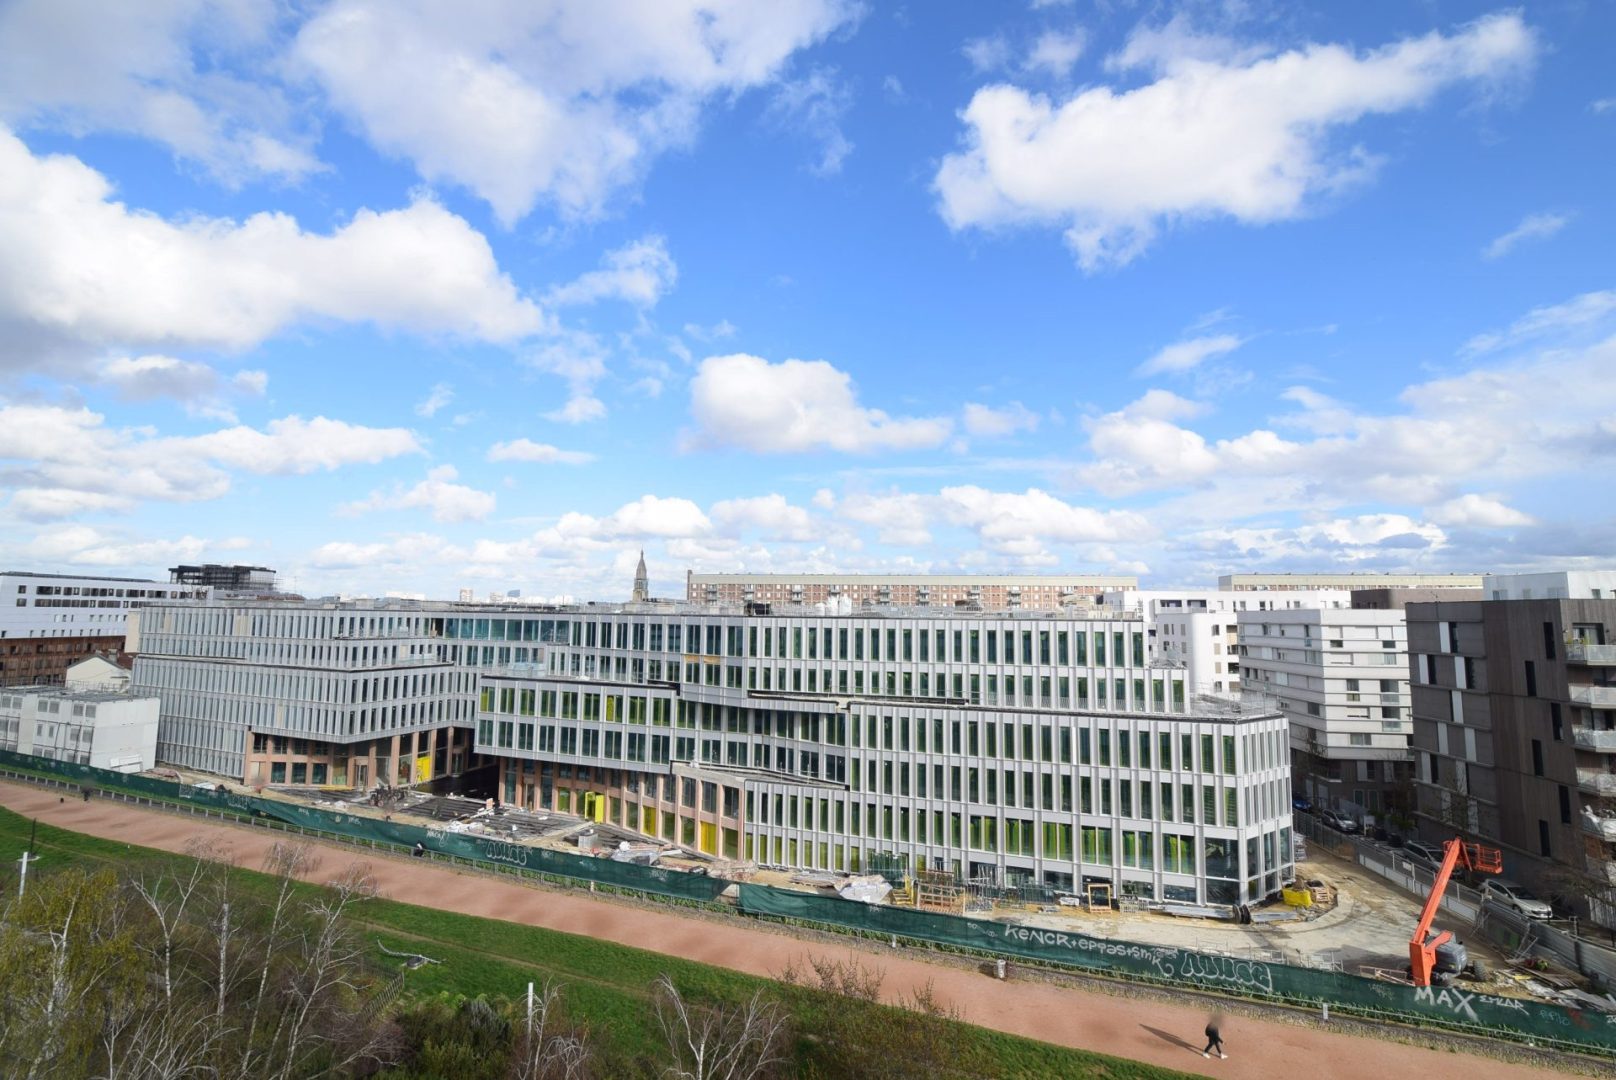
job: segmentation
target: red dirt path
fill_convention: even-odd
[[[1508,1064],[1475,1055],[1434,1050],[1242,1016],[1229,1016],[1223,1027],[1229,1060],[1203,1060],[1199,1055],[1207,1009],[1203,999],[1179,1006],[1035,982],[997,981],[980,974],[881,950],[803,941],[776,932],[626,906],[570,892],[544,890],[404,859],[370,857],[337,845],[312,844],[324,851],[323,865],[308,877],[328,881],[336,867],[367,861],[384,897],[424,906],[581,934],[768,978],[809,954],[859,961],[882,971],[888,996],[905,996],[930,982],[941,1004],[957,1007],[971,1023],[1027,1037],[1211,1076],[1358,1080],[1407,1076],[1495,1080],[1564,1077],[1561,1071]],[[59,827],[132,844],[178,852],[193,838],[208,837],[228,844],[240,866],[257,867],[282,833],[204,821],[103,800],[59,802],[59,792],[0,782],[0,806]]]

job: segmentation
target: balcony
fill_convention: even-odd
[[[1616,730],[1598,730],[1577,726],[1573,726],[1572,733],[1574,745],[1580,749],[1611,753],[1616,751]]]
[[[1585,832],[1608,842],[1616,842],[1616,817],[1598,816],[1585,808],[1582,817],[1582,827]]]
[[[1605,686],[1575,685],[1568,687],[1568,696],[1573,702],[1597,708],[1616,708],[1616,687]]]
[[[1616,645],[1573,642],[1566,645],[1566,660],[1571,663],[1586,665],[1616,665]]]
[[[1578,769],[1577,774],[1579,790],[1603,796],[1616,796],[1616,773],[1594,770]]]
[[[1595,880],[1616,886],[1616,862],[1599,857],[1587,856],[1587,863],[1588,872]]]

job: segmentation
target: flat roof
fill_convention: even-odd
[[[926,618],[960,620],[1026,622],[1062,620],[1127,622],[1140,621],[1140,613],[1105,607],[986,609],[978,610],[954,606],[877,605],[857,606],[844,613],[819,611],[817,604],[767,602],[751,605],[734,602],[715,603],[674,601],[603,603],[560,605],[434,600],[295,600],[262,598],[238,599],[216,597],[199,601],[158,601],[130,611],[130,616],[168,609],[187,611],[214,608],[397,615],[417,614],[441,617],[480,617],[630,615],[677,617],[740,617],[749,618],[786,617],[826,619],[869,619]],[[749,607],[769,607],[767,612],[751,611]]]
[[[0,571],[0,577],[54,578],[59,579],[91,581],[102,581],[165,585],[174,583],[155,579],[145,579],[109,576],[23,571]]]
[[[688,580],[719,584],[771,583],[788,584],[830,584],[847,583],[870,584],[956,585],[1013,584],[1056,585],[1067,583],[1126,585],[1137,582],[1137,576],[1082,573],[1069,574],[991,575],[898,574],[754,574],[736,573],[706,574],[690,572]]]

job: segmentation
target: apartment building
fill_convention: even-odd
[[[110,770],[137,772],[155,766],[160,704],[157,697],[65,689],[57,686],[0,687],[0,749]]]
[[[1489,576],[1482,587],[1487,600],[1409,605],[1408,613],[1417,808],[1422,834],[1438,839],[1460,832],[1503,848],[1508,874],[1569,900],[1585,901],[1601,925],[1616,926],[1616,912],[1609,890],[1616,885],[1616,572]]]
[[[1244,686],[1270,695],[1288,720],[1292,775],[1298,791],[1323,806],[1377,815],[1409,810],[1412,763],[1407,631],[1402,610],[1334,608],[1241,612],[1237,615]]]
[[[62,684],[69,665],[95,652],[115,652],[122,647],[128,613],[148,603],[195,600],[207,597],[207,589],[141,579],[101,577],[10,571],[0,573],[0,686]]]
[[[464,770],[470,762],[475,675],[440,656],[444,618],[407,603],[259,601],[215,601],[197,604],[153,606],[132,615],[128,647],[136,656],[133,679],[136,694],[158,696],[162,703],[158,755],[162,761],[234,778],[251,785],[284,783],[368,787],[378,784],[409,784]]]
[[[1390,574],[1366,572],[1309,574],[1297,573],[1238,573],[1219,576],[1219,588],[1225,590],[1248,591],[1284,591],[1330,589],[1354,591],[1387,588],[1481,588],[1482,574]]]
[[[917,609],[842,615],[800,610],[763,615],[692,607],[652,612],[632,605],[534,616],[463,614],[445,621],[446,653],[480,669],[477,752],[499,757],[502,796],[518,806],[579,812],[719,856],[781,866],[853,871],[882,858],[971,878],[1075,888],[1102,881],[1121,894],[1184,903],[1236,903],[1269,895],[1293,873],[1284,717],[1227,705],[1216,711],[1195,699],[1180,672],[1149,666],[1142,619],[1123,617],[968,615]],[[498,641],[539,642],[530,666],[500,664]]]
[[[1103,604],[1112,611],[1138,615],[1145,620],[1148,654],[1154,665],[1185,668],[1187,684],[1198,694],[1237,694],[1242,690],[1237,621],[1238,612],[1282,610],[1296,608],[1338,608],[1351,606],[1352,594],[1342,590],[1324,589],[1255,596],[1242,592],[1207,589],[1153,590],[1126,589],[1106,592]]]
[[[1095,606],[1104,591],[1137,587],[1137,577],[1122,575],[1049,575],[1009,576],[985,575],[699,574],[688,572],[686,602],[738,604],[754,603],[811,605],[843,601],[855,609],[875,606],[965,608],[985,610],[1055,610],[1065,606]]]

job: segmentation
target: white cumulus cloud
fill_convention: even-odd
[[[426,180],[464,185],[489,203],[502,221],[511,225],[542,200],[573,216],[595,215],[613,193],[635,181],[657,154],[693,140],[705,102],[774,82],[792,55],[857,17],[859,7],[845,0],[779,0],[764,7],[711,0],[630,0],[607,4],[583,0],[494,0],[472,12],[423,0],[335,0],[300,28],[294,52],[296,62],[320,84],[330,102],[382,151],[407,158]]]
[[[107,428],[104,416],[86,409],[32,404],[0,404],[0,461],[11,484],[32,492],[23,500],[32,517],[44,516],[53,507],[66,510],[125,509],[142,500],[185,502],[218,499],[230,489],[229,468],[259,474],[297,474],[383,460],[421,450],[413,434],[405,430],[371,428],[320,417],[307,420],[294,416],[272,421],[264,430],[238,425],[193,437],[162,437],[144,429]]]
[[[1508,506],[1495,497],[1472,493],[1467,493],[1427,509],[1425,516],[1438,525],[1498,528],[1532,525],[1535,521],[1531,516]]]
[[[329,235],[307,232],[285,213],[258,213],[244,220],[190,218],[173,222],[115,201],[107,179],[72,156],[34,156],[18,138],[0,129],[0,250],[0,339],[11,337],[12,347],[0,342],[0,368],[32,365],[28,345],[41,339],[85,345],[251,347],[298,323],[333,320],[500,342],[517,340],[545,328],[545,317],[499,269],[485,237],[430,199],[384,213],[363,209]]]
[[[764,540],[777,540],[807,542],[822,538],[827,532],[806,509],[791,504],[782,494],[771,494],[766,496],[721,500],[711,507],[711,518],[721,529],[737,534],[745,530],[756,530]]]
[[[243,79],[229,73],[230,62],[272,69],[278,5],[271,0],[236,0],[225,4],[193,0],[143,0],[137,3],[102,3],[97,0],[10,0],[0,12],[0,123],[53,128],[76,134],[97,130],[132,134],[162,143],[178,158],[198,164],[229,186],[260,176],[294,181],[322,167],[313,154],[314,131],[296,124],[287,95],[269,79]]]
[[[777,364],[743,353],[704,359],[691,383],[691,413],[697,425],[696,445],[733,446],[760,452],[786,453],[826,449],[855,453],[936,447],[946,440],[953,425],[945,418],[901,418],[859,404],[849,375],[826,362],[789,359]]]
[[[341,507],[340,512],[351,516],[379,510],[428,510],[436,522],[481,521],[495,510],[496,496],[455,482],[459,474],[453,465],[443,465],[430,469],[425,479],[409,488],[397,484],[389,492],[375,491],[367,498]]]
[[[1081,28],[1064,32],[1051,30],[1044,33],[1035,41],[1022,65],[1029,71],[1043,71],[1062,79],[1068,77],[1073,67],[1081,56],[1086,46],[1086,35]]]
[[[452,386],[446,383],[437,383],[432,388],[427,397],[415,406],[414,410],[416,414],[425,418],[430,418],[453,401],[455,396]]]
[[[488,450],[487,459],[492,462],[519,462],[549,464],[586,464],[594,460],[594,455],[586,452],[564,450],[548,444],[537,443],[524,437],[514,440],[496,443]]]
[[[553,289],[548,295],[549,302],[556,305],[586,304],[609,298],[623,300],[641,307],[653,307],[677,280],[677,266],[667,250],[665,237],[651,235],[605,254],[602,269],[586,272],[574,281]]]
[[[968,434],[979,437],[1002,437],[1012,435],[1020,431],[1036,431],[1039,425],[1039,416],[1018,402],[1013,402],[1008,405],[997,408],[977,403],[967,403],[963,412],[963,426]]]
[[[1137,374],[1144,376],[1157,374],[1182,372],[1195,368],[1206,360],[1227,354],[1245,344],[1243,339],[1233,335],[1224,334],[1200,337],[1179,342],[1166,346],[1139,366]]]
[[[1061,227],[1080,265],[1088,271],[1126,263],[1142,253],[1162,226],[1196,218],[1229,217],[1248,225],[1290,219],[1306,212],[1315,197],[1363,178],[1374,162],[1361,151],[1338,148],[1331,134],[1369,115],[1397,113],[1424,105],[1440,90],[1459,83],[1491,84],[1529,71],[1539,51],[1536,36],[1517,12],[1487,16],[1448,35],[1433,32],[1361,53],[1343,45],[1317,44],[1251,57],[1204,58],[1179,55],[1170,65],[1153,56],[1160,77],[1136,88],[1090,86],[1060,100],[1001,83],[979,89],[963,112],[963,147],[945,158],[934,179],[941,214],[952,229],[1040,224]]]
[[[1538,213],[1527,215],[1516,227],[1492,240],[1482,250],[1483,258],[1496,259],[1507,254],[1523,241],[1549,238],[1559,232],[1572,218],[1567,214]]]

